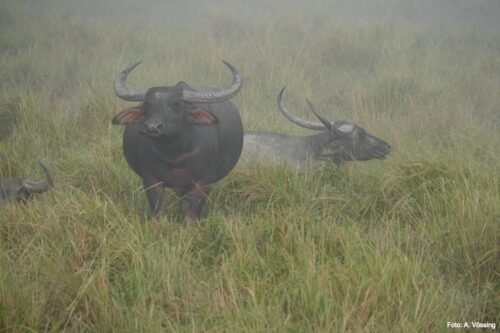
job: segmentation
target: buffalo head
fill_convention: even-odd
[[[218,119],[206,109],[197,107],[196,103],[216,103],[228,100],[236,95],[240,91],[242,80],[241,75],[236,68],[227,62],[223,61],[233,74],[233,83],[225,89],[207,89],[207,91],[195,91],[188,85],[182,81],[171,87],[154,87],[141,91],[134,91],[127,88],[126,81],[128,74],[141,62],[139,61],[129,66],[120,73],[115,81],[114,88],[117,96],[127,101],[142,101],[140,105],[126,109],[119,113],[113,118],[112,123],[120,125],[143,124],[142,134],[152,137],[175,137],[182,131],[184,122],[200,125],[210,125],[218,123]]]
[[[53,179],[51,174],[47,167],[43,163],[39,162],[39,164],[45,174],[46,179],[38,182],[27,179],[19,178],[12,178],[4,179],[0,181],[0,201],[13,202],[20,202],[25,203],[31,198],[33,194],[40,193],[47,191],[50,186],[53,186]]]
[[[325,135],[321,135],[321,147],[318,153],[324,158],[331,158],[335,164],[339,165],[343,161],[364,161],[374,159],[383,159],[391,152],[391,147],[387,142],[376,137],[368,133],[362,128],[348,121],[343,120],[332,123],[318,113],[313,104],[307,98],[306,100],[312,113],[321,121],[317,122],[306,121],[290,114],[283,103],[282,98],[285,88],[285,86],[280,92],[278,96],[278,105],[279,109],[286,118],[292,122],[304,128],[315,130],[324,131]]]

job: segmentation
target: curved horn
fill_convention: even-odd
[[[143,101],[145,98],[147,90],[136,90],[138,91],[131,90],[127,87],[126,82],[128,74],[138,65],[143,61],[138,61],[132,64],[131,64],[122,71],[116,78],[114,82],[114,90],[116,95],[122,99],[128,101]]]
[[[295,124],[308,129],[317,130],[323,130],[326,128],[323,124],[315,122],[306,121],[299,118],[290,114],[286,107],[284,105],[282,101],[282,97],[286,87],[283,87],[278,96],[278,108],[287,119]]]
[[[306,98],[305,99],[306,101],[309,106],[310,109],[313,113],[320,121],[324,126],[326,128],[329,130],[333,129],[332,128],[332,124],[326,119],[319,114],[313,104]]]
[[[337,128],[330,122],[319,114],[313,104],[306,98],[307,99],[305,99],[308,104],[310,108],[310,109],[314,114],[328,130],[329,130],[340,136],[347,134],[347,133],[342,131]]]
[[[238,94],[242,86],[242,76],[238,69],[226,61],[222,60],[222,61],[231,71],[233,75],[233,80],[230,86],[224,89],[217,89],[209,91],[202,92],[198,91],[194,91],[184,90],[182,99],[187,102],[196,103],[215,103],[222,102],[228,100]]]
[[[39,193],[47,191],[50,186],[53,186],[53,179],[51,174],[47,167],[42,163],[40,161],[39,164],[45,174],[46,178],[45,180],[39,182],[35,182],[27,179],[23,179],[22,182],[23,187],[27,189],[29,192],[34,193]]]

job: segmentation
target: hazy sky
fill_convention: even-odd
[[[139,19],[169,22],[190,26],[202,25],[213,16],[226,15],[258,21],[285,18],[289,15],[302,18],[305,24],[336,20],[362,21],[367,20],[402,21],[427,27],[462,27],[500,31],[500,0],[494,0],[203,0],[71,0],[20,0],[14,1],[3,2],[22,3],[34,13],[51,13],[55,11],[67,15],[75,15],[87,17],[118,19]]]

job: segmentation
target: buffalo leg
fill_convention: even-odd
[[[199,220],[203,212],[204,205],[210,190],[209,186],[200,186],[196,185],[191,191],[184,195],[182,199],[181,210],[184,217],[184,221],[188,226],[196,224]]]
[[[148,179],[144,178],[143,181],[144,188],[147,196],[150,208],[149,216],[152,217],[163,211],[164,204],[164,200],[163,189],[162,183],[154,179]]]

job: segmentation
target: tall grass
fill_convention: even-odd
[[[44,160],[54,173],[55,187],[24,205],[5,205],[0,208],[0,332],[175,332],[179,331],[404,332],[446,332],[446,322],[478,321],[498,323],[500,175],[499,151],[500,133],[500,30],[494,14],[500,11],[494,1],[443,1],[433,9],[448,13],[444,22],[463,22],[443,26],[422,13],[431,2],[400,4],[396,1],[366,1],[359,7],[346,1],[316,1],[310,7],[298,1],[204,2],[153,1],[147,6],[134,0],[73,3],[51,0],[42,4],[26,1],[5,1],[0,6],[0,178],[20,175],[36,179],[42,176],[35,161]],[[386,161],[353,163],[337,168],[330,164],[318,165],[302,175],[291,167],[261,164],[237,169],[215,186],[209,198],[209,214],[197,228],[187,228],[180,223],[179,199],[169,192],[167,214],[153,221],[146,221],[147,207],[140,180],[129,168],[121,154],[121,128],[111,127],[110,118],[128,104],[113,96],[112,82],[117,73],[136,58],[145,60],[129,77],[131,87],[172,85],[181,79],[195,85],[225,86],[230,78],[220,59],[231,61],[244,73],[245,87],[235,100],[247,129],[271,130],[302,135],[308,133],[283,119],[276,107],[276,93],[286,84],[288,109],[304,118],[310,117],[303,97],[310,98],[330,120],[349,119],[391,143],[394,151]],[[385,3],[395,19],[374,9]],[[470,15],[460,21],[460,11],[463,7]],[[476,24],[473,15],[485,19]]]

